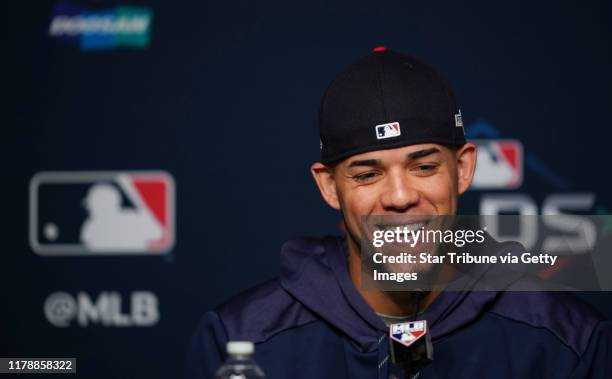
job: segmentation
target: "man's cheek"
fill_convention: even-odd
[[[380,195],[375,189],[370,186],[366,187],[362,187],[352,193],[352,201],[353,205],[361,211],[367,211],[374,208]]]

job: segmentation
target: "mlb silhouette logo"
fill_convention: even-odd
[[[470,140],[478,146],[477,164],[475,173],[471,187],[471,189],[515,189],[521,187],[523,180],[523,148],[520,141],[511,139],[481,139],[479,140]]]
[[[410,346],[419,339],[426,334],[427,330],[426,320],[419,320],[415,321],[395,324],[390,324],[390,338],[406,346]]]
[[[401,135],[400,125],[397,121],[392,123],[382,124],[375,127],[377,139],[384,139],[388,138],[397,137]]]
[[[169,173],[161,171],[140,171],[138,172],[41,172],[34,175],[30,182],[30,223],[29,236],[31,248],[39,255],[53,255],[158,254],[168,253],[173,248],[175,239],[175,197],[174,180]]]

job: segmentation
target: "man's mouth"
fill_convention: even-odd
[[[391,231],[395,232],[399,230],[399,232],[410,231],[415,231],[426,227],[429,223],[429,221],[420,221],[422,222],[398,223],[395,222],[386,224],[378,223],[375,225],[377,230],[386,231]]]

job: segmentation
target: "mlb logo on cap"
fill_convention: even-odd
[[[141,255],[169,253],[174,244],[175,206],[174,181],[169,173],[161,171],[145,171],[123,172],[41,172],[34,175],[30,182],[30,245],[38,255],[81,255],[90,256],[104,254],[137,254]]]
[[[523,179],[523,148],[520,141],[511,139],[479,139],[471,141],[478,146],[477,165],[471,189],[515,189],[521,186]]]
[[[382,124],[375,127],[377,139],[384,139],[388,138],[397,137],[401,135],[400,125],[397,121],[392,123]]]

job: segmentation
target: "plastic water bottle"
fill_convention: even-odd
[[[227,343],[227,352],[228,356],[226,361],[218,370],[216,374],[216,379],[265,379],[265,375],[259,366],[253,361],[254,345],[252,342],[242,341],[231,341]]]

